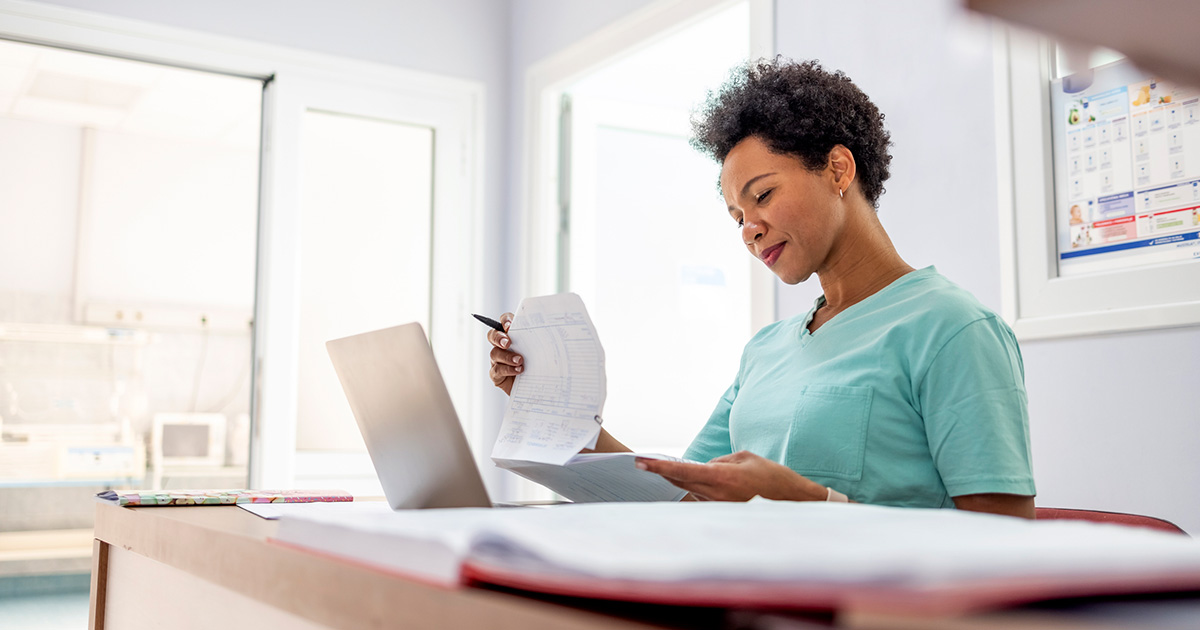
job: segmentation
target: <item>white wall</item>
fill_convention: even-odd
[[[989,32],[957,16],[957,3],[947,0],[911,0],[883,3],[858,0],[835,3],[789,0],[777,3],[777,51],[794,59],[818,58],[828,68],[843,69],[883,111],[894,141],[892,177],[881,200],[880,216],[902,255],[916,267],[935,263],[940,271],[975,294],[985,305],[998,310],[1001,300],[992,101],[993,95]],[[1200,328],[1181,329],[1022,343],[1029,396],[1038,505],[1136,512],[1164,517],[1193,532],[1200,532],[1200,418],[1200,389],[1196,381],[1200,358]],[[784,318],[806,311],[819,287],[783,288],[778,313]]]
[[[935,264],[940,272],[976,295],[985,305],[1000,311],[998,220],[997,216],[990,32],[985,24],[967,20],[951,9],[954,3],[940,0],[907,0],[883,3],[857,0],[835,4],[792,0],[777,3],[777,52],[795,60],[819,59],[827,70],[843,70],[882,111],[893,141],[891,171],[879,209],[880,218],[902,256],[916,268]],[[814,278],[804,285],[780,288],[778,311],[782,318],[807,311],[821,291]]]

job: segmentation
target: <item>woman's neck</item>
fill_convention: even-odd
[[[900,256],[880,223],[873,209],[868,209],[869,215],[851,223],[846,231],[834,246],[825,266],[816,272],[825,296],[825,308],[829,309],[829,316],[838,313],[872,295],[913,270]]]

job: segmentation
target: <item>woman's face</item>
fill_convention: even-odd
[[[844,215],[840,208],[838,189],[830,168],[815,173],[808,170],[799,158],[772,152],[761,138],[751,136],[736,144],[723,162],[720,185],[731,216],[741,227],[741,239],[752,255],[759,259],[787,284],[803,282],[823,266],[844,224]]]

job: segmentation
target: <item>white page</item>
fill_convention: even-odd
[[[631,501],[678,501],[686,492],[654,473],[637,469],[633,460],[637,457],[675,460],[665,455],[627,453],[589,453],[576,455],[563,466],[519,461],[507,461],[502,464],[504,468],[544,486],[576,503]]]
[[[523,299],[508,332],[512,343],[510,349],[524,356],[524,372],[515,378],[508,405],[492,455],[493,459],[522,460],[561,465],[584,448],[593,448],[600,432],[600,418],[606,393],[604,354],[595,329],[579,296],[571,293]]]
[[[531,556],[546,570],[617,579],[668,581],[701,579],[765,581],[821,581],[930,587],[951,586],[962,580],[1029,577],[1128,576],[1165,571],[1200,573],[1200,542],[1180,535],[1136,528],[1079,521],[1040,521],[946,509],[900,508],[819,502],[779,502],[757,499],[750,502],[617,503],[573,505],[534,515],[504,514],[489,524],[487,540],[490,559],[503,559],[505,548],[526,563]]]
[[[460,584],[462,560],[469,550],[476,533],[487,529],[486,525],[493,513],[508,511],[479,508],[392,511],[385,502],[352,502],[354,503],[294,504],[301,507],[284,506],[274,540],[350,559],[389,571],[393,571],[451,587]],[[413,519],[415,513],[423,514]]]
[[[945,509],[901,508],[819,502],[780,502],[757,499],[750,502],[604,503],[556,506],[542,510],[506,509],[460,509],[416,510],[371,514],[353,510],[354,504],[329,504],[327,509],[311,508],[300,518],[317,520],[359,532],[436,542],[483,562],[539,573],[563,572],[609,579],[658,581],[715,580],[848,583],[933,588],[960,585],[960,581],[1044,576],[1058,579],[1133,576],[1164,571],[1200,574],[1200,541],[1179,535],[1137,528],[1077,521],[1038,521]]]
[[[237,504],[238,507],[261,518],[269,520],[276,520],[283,514],[272,503],[244,503],[242,504]]]
[[[269,520],[276,520],[282,517],[309,514],[318,514],[331,513],[344,514],[348,513],[363,514],[388,513],[392,512],[390,506],[384,501],[348,501],[346,502],[321,502],[287,503],[283,502],[271,503],[242,503],[237,506],[262,518]]]

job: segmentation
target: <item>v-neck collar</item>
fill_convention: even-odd
[[[840,321],[846,321],[847,315],[857,312],[861,306],[874,300],[879,296],[904,283],[937,273],[936,269],[933,265],[920,269],[916,269],[901,276],[877,291],[833,316],[820,327],[818,331],[827,329],[832,325]],[[815,299],[812,307],[805,316],[800,327],[800,341],[803,346],[807,345],[814,337],[814,333],[810,332],[808,328],[818,309],[827,302],[823,293]]]

